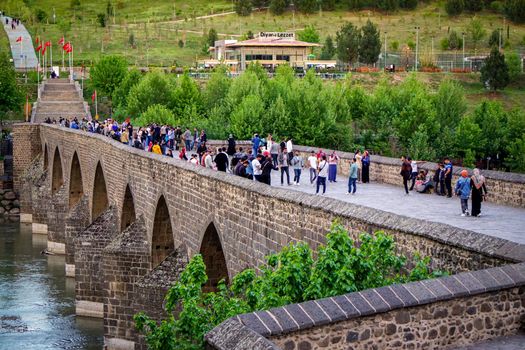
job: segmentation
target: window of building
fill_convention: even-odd
[[[289,63],[290,59],[290,55],[277,55],[276,58],[276,60],[284,61],[288,61]]]
[[[247,60],[245,61],[256,61],[271,60],[273,59],[272,55],[259,54],[255,55],[249,55],[247,54],[245,59]]]

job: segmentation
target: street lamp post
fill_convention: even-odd
[[[419,42],[419,31],[420,27],[418,26],[415,27],[416,31],[416,47],[415,64],[415,71],[419,70],[418,69],[418,60]]]
[[[384,49],[384,69],[386,72],[387,64],[387,32],[385,31],[384,33],[385,37],[384,37],[385,42]]]
[[[465,32],[462,32],[462,47],[463,49],[462,66],[463,72],[465,69]]]

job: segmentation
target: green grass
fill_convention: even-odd
[[[434,52],[439,51],[441,39],[448,36],[449,30],[455,30],[460,34],[465,31],[473,15],[465,14],[455,17],[447,17],[441,2],[422,3],[415,11],[399,11],[391,14],[369,11],[349,12],[341,8],[335,11],[327,11],[306,15],[289,11],[281,16],[275,16],[265,9],[246,17],[240,17],[235,14],[202,19],[194,18],[232,10],[231,1],[179,0],[172,1],[160,0],[153,2],[145,0],[112,0],[116,15],[109,18],[108,28],[101,28],[95,19],[97,14],[106,12],[107,1],[93,0],[81,0],[81,10],[75,11],[70,9],[70,1],[41,0],[30,1],[32,10],[43,9],[48,15],[48,22],[30,24],[29,29],[33,35],[37,34],[56,43],[63,34],[58,24],[53,24],[52,13],[55,8],[57,21],[66,20],[72,22],[71,30],[66,33],[66,39],[71,40],[75,47],[75,60],[90,62],[105,54],[124,54],[131,63],[139,66],[172,64],[175,59],[179,65],[192,65],[197,57],[202,58],[203,34],[214,27],[222,38],[237,37],[251,31],[255,33],[262,31],[290,31],[299,30],[311,24],[320,32],[322,41],[328,35],[334,36],[338,30],[347,20],[360,27],[369,19],[379,25],[382,41],[386,30],[388,47],[396,40],[400,49],[408,43],[416,41],[414,27],[420,26],[420,52],[422,57],[431,53],[432,37],[434,38]],[[478,51],[486,51],[487,40],[492,30],[505,26],[502,15],[486,11],[477,14],[487,32],[487,36],[478,46]],[[512,48],[524,47],[525,27],[510,23],[509,42]],[[0,0],[0,8],[9,8],[13,2],[24,4],[13,0]],[[466,51],[475,50],[467,33],[466,38]],[[135,36],[136,45],[133,49],[128,42],[131,33]],[[186,40],[186,47],[181,49],[177,46],[179,40]],[[60,55],[55,55],[54,60],[60,61]]]

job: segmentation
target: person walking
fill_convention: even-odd
[[[217,151],[218,151],[217,155],[215,156],[215,160],[214,160],[217,167],[217,170],[222,172],[226,172],[228,167],[229,161],[228,155],[227,155],[225,147],[221,148],[219,147]]]
[[[328,173],[328,178],[329,182],[338,182],[336,181],[337,169],[337,165],[339,160],[339,156],[337,155],[335,151],[333,151],[330,155],[328,161],[329,166]]]
[[[275,142],[272,140],[270,145],[269,146],[270,155],[271,155],[273,163],[276,164],[277,164],[278,160],[278,157],[280,148],[279,143]]]
[[[281,174],[281,186],[285,185],[284,184],[284,174],[286,174],[288,187],[290,185],[291,185],[290,181],[289,168],[288,153],[286,148],[285,147],[284,151],[279,154],[278,160],[278,164]]]
[[[411,179],[412,183],[411,184],[410,190],[411,192],[414,188],[415,182],[418,175],[419,174],[418,169],[418,162],[414,160],[412,160],[409,156],[408,158],[408,162],[409,160],[412,170],[411,175]]]
[[[469,216],[470,214],[468,210],[468,200],[470,196],[471,186],[471,180],[468,176],[468,170],[462,170],[460,179],[456,183],[454,191],[456,196],[460,197],[461,207],[462,212],[461,216]]]
[[[191,149],[193,141],[193,137],[191,132],[188,127],[186,129],[182,137],[183,137],[185,145],[185,149],[189,152]],[[174,138],[174,135],[173,136]]]
[[[252,155],[255,156],[257,155],[260,144],[260,140],[261,142],[259,135],[256,133],[255,133],[251,141],[252,141]]]
[[[370,155],[368,151],[366,150],[365,150],[363,155],[362,162],[362,183],[368,183],[370,182],[369,178],[370,160]]]
[[[263,182],[270,186],[271,186],[271,172],[274,168],[271,157],[270,158],[269,154],[263,156],[266,158],[262,166],[262,173],[261,177]]]
[[[449,158],[447,157],[443,159],[445,164],[444,169],[444,181],[447,193],[447,197],[450,198],[452,197],[452,183],[453,167],[451,162]]]
[[[316,193],[317,195],[319,192],[320,186],[323,186],[323,192],[322,194],[324,195],[326,191],[326,180],[328,173],[328,165],[326,159],[326,155],[323,155],[318,165]]]
[[[481,214],[481,203],[484,199],[487,193],[485,182],[485,178],[480,174],[480,170],[476,167],[473,171],[473,174],[471,178],[472,198],[472,208],[471,215],[478,218]]]
[[[294,185],[298,186],[300,184],[300,180],[302,169],[304,166],[304,161],[302,157],[299,152],[297,150],[293,153],[295,153],[294,157],[292,159],[291,164],[294,171],[294,179],[293,181]]]
[[[307,161],[308,161],[310,177],[310,183],[313,184],[316,179],[317,175],[317,169],[318,159],[314,151],[311,151],[311,155],[308,157]]]
[[[352,194],[352,195],[356,193],[356,186],[358,174],[358,166],[356,162],[356,158],[352,158],[351,165],[349,171],[348,192],[348,194]]]
[[[403,179],[403,183],[406,194],[407,195],[409,195],[408,181],[409,181],[411,177],[412,169],[410,163],[404,156],[401,157],[402,164],[400,174],[401,175]]]
[[[288,138],[286,144],[286,149],[288,153],[287,152],[289,163],[293,157],[293,147],[292,138]]]
[[[362,178],[362,155],[360,150],[357,150],[355,153],[354,158],[356,159],[356,163],[358,167],[358,176],[357,181],[360,182],[361,182]]]
[[[228,143],[227,151],[226,152],[229,157],[230,163],[232,159],[236,152],[236,142],[233,136],[233,134],[229,134],[229,137],[227,141]]]

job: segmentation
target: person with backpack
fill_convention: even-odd
[[[462,170],[460,179],[456,183],[454,191],[456,196],[460,197],[461,207],[462,212],[461,216],[470,216],[468,209],[468,200],[470,196],[471,188],[471,180],[468,176],[468,170]]]
[[[317,177],[316,194],[320,193],[319,192],[320,186],[323,186],[323,191],[322,195],[324,195],[326,191],[326,179],[328,175],[328,166],[326,158],[326,155],[323,155],[320,162],[319,163],[317,169]]]

